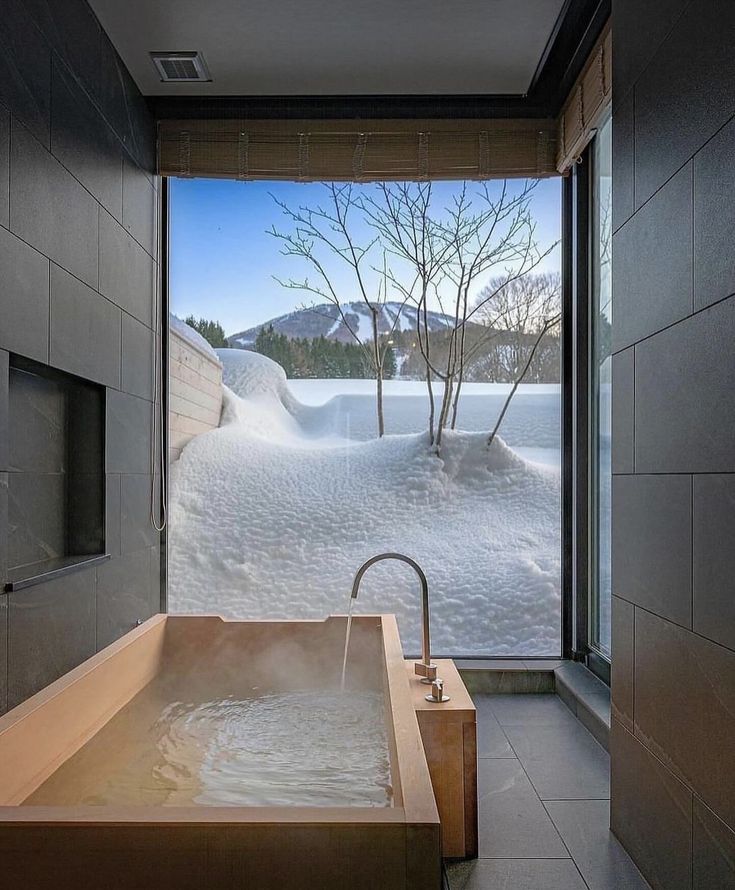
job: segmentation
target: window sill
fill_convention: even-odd
[[[72,557],[46,564],[41,571],[36,566],[36,574],[27,574],[34,568],[26,566],[21,569],[16,569],[9,572],[10,578],[4,588],[6,593],[15,592],[47,582],[63,576],[95,566],[110,559],[110,554],[96,554],[88,556]]]
[[[580,662],[568,662],[555,670],[555,685],[557,694],[572,712],[605,749],[609,751],[610,715],[610,689],[594,674]]]

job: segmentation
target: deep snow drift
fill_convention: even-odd
[[[353,441],[334,437],[333,405],[304,406],[291,394],[283,369],[265,357],[240,350],[218,350],[227,387],[221,427],[191,441],[172,468],[169,543],[169,605],[172,612],[218,612],[234,618],[317,618],[346,612],[353,573],[366,558],[384,550],[398,550],[420,561],[429,579],[432,617],[432,648],[435,654],[550,655],[560,651],[560,492],[558,471],[526,462],[498,439],[488,451],[484,433],[447,433],[440,458],[430,452],[425,434],[388,436],[381,440]],[[405,652],[419,652],[420,610],[418,582],[407,565],[381,562],[366,573],[356,611],[397,613]]]

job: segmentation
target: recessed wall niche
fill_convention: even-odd
[[[11,356],[9,370],[8,557],[8,586],[14,589],[32,580],[102,555],[105,550],[104,419],[105,409],[104,387],[17,356]]]

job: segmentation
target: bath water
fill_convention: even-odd
[[[156,702],[135,700],[41,786],[26,803],[33,804],[142,805],[391,807],[390,767],[381,693],[364,691],[345,694],[333,690],[278,692],[247,698],[228,697],[196,702]]]

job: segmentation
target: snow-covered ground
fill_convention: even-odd
[[[506,442],[524,457],[556,466],[560,466],[560,389],[558,385],[520,385],[503,423],[502,436]],[[370,380],[322,380],[302,379],[289,381],[289,387],[300,402],[311,406],[324,405],[323,418],[332,433],[351,439],[368,440],[376,436],[375,382]],[[423,431],[427,426],[428,402],[425,382],[403,380],[385,381],[384,404],[386,431],[390,434],[403,434]],[[463,386],[457,426],[466,431],[489,431],[501,409],[511,385],[468,383]],[[437,405],[442,395],[442,386],[434,386]]]
[[[302,402],[311,405],[320,405],[335,397],[347,395],[375,396],[375,380],[362,379],[328,378],[330,379],[297,379],[288,381],[289,390]],[[384,395],[389,396],[425,396],[427,388],[425,382],[414,380],[390,379],[384,381]],[[462,395],[506,395],[511,389],[511,384],[495,383],[471,383],[463,383]],[[559,398],[561,392],[559,384],[522,384],[518,387],[517,395],[550,395]],[[434,384],[434,391],[440,396],[442,390],[440,384]]]
[[[560,650],[560,489],[558,468],[525,460],[500,440],[486,447],[487,432],[448,432],[440,457],[431,453],[424,432],[389,435],[381,440],[345,437],[340,399],[309,398],[317,404],[303,404],[305,385],[316,381],[287,381],[281,368],[265,357],[240,350],[220,350],[227,390],[221,427],[192,440],[172,468],[169,543],[169,607],[174,612],[218,612],[232,617],[315,618],[346,612],[353,574],[365,559],[384,550],[398,550],[414,557],[424,566],[430,586],[434,654],[552,655]],[[391,611],[397,613],[405,650],[416,654],[420,647],[420,603],[416,578],[403,563],[380,563],[366,573],[357,606],[359,612]],[[547,440],[538,442],[529,426],[526,447],[550,450]],[[558,400],[558,392],[541,393],[550,401]],[[421,393],[396,399],[423,398]]]

